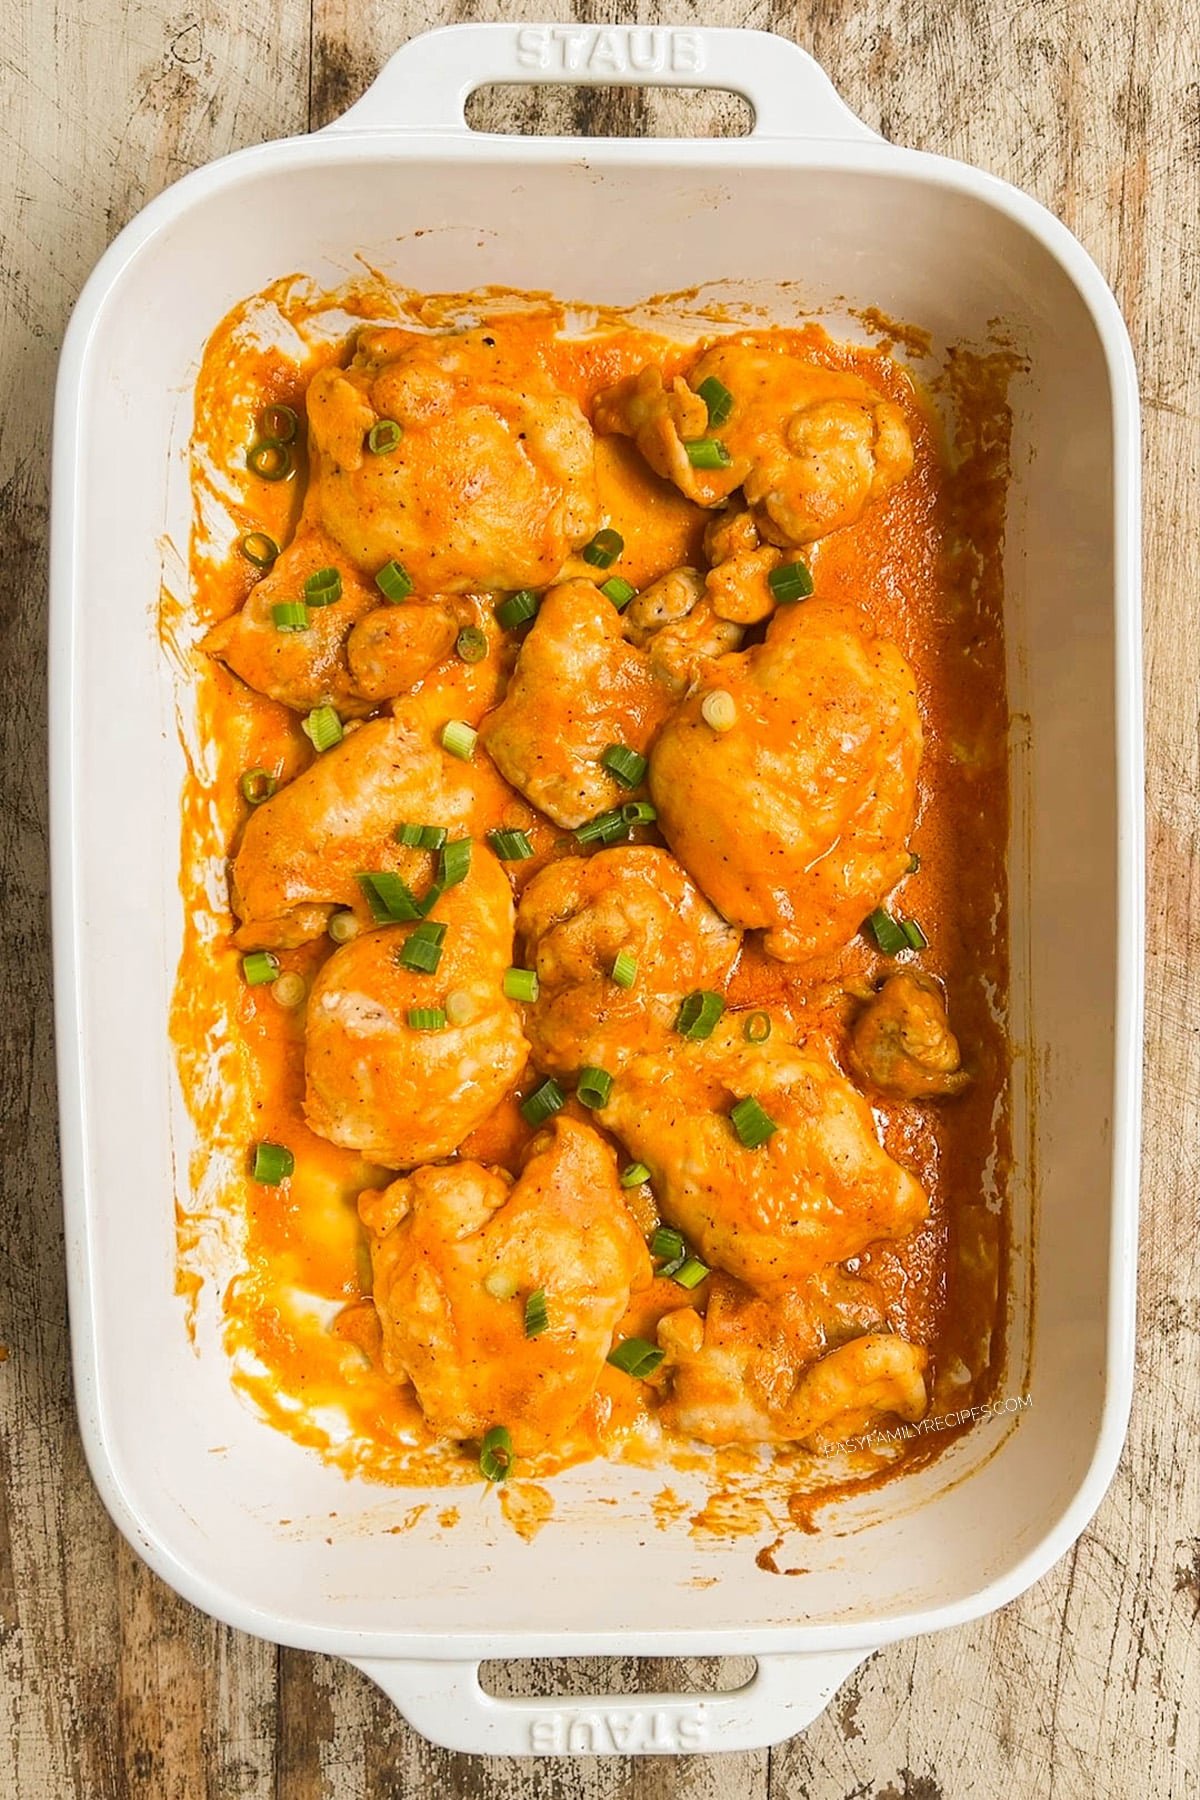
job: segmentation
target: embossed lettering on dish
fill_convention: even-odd
[[[585,74],[611,78],[633,75],[664,74],[698,74],[706,67],[703,43],[696,32],[650,28],[607,28],[530,26],[519,29],[516,35],[516,61],[522,69],[547,73]]]
[[[582,1710],[563,1710],[534,1717],[529,1728],[529,1748],[534,1755],[636,1753],[654,1752],[676,1754],[702,1750],[708,1742],[709,1733],[704,1704],[684,1709],[633,1708],[601,1713]]]

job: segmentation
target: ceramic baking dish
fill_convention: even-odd
[[[155,1571],[198,1606],[245,1631],[349,1658],[376,1678],[415,1726],[438,1742],[473,1751],[681,1750],[763,1746],[806,1725],[852,1668],[883,1642],[972,1619],[1016,1596],[1070,1546],[1098,1505],[1118,1458],[1131,1393],[1138,1135],[1141,903],[1137,399],[1130,347],[1114,300],[1079,243],[1036,202],[970,167],[888,146],[850,115],[810,57],[782,39],[749,31],[460,26],[409,42],[344,118],[318,135],[252,148],[189,176],[148,206],[105,255],[78,304],[63,351],[57,398],[52,549],[52,781],[57,1017],[67,1244],[78,1413],[92,1471],[114,1520]],[[470,1492],[455,1531],[436,1527],[436,1504],[403,1536],[386,1529],[425,1496],[347,1481],[242,1404],[213,1329],[189,1343],[175,1283],[175,1195],[186,1198],[188,1137],[165,1027],[181,932],[178,868],[180,753],[174,709],[189,704],[155,632],[159,586],[184,580],[192,387],[206,336],[232,304],[291,270],[337,286],[360,257],[419,290],[456,291],[494,283],[617,304],[717,281],[728,303],[861,335],[849,309],[871,306],[929,331],[935,356],[1001,321],[1029,365],[1011,387],[1015,433],[1005,552],[1015,792],[1011,860],[1016,1151],[1006,1390],[1012,1400],[922,1471],[829,1509],[791,1581],[758,1569],[745,1541],[653,1530],[647,1505],[662,1474],[597,1463],[556,1480],[556,1520],[527,1544]],[[478,136],[464,125],[464,99],[482,82],[607,80],[729,87],[753,104],[754,133],[738,141],[588,141]],[[753,1654],[758,1674],[737,1694],[511,1702],[488,1698],[476,1678],[481,1657],[604,1654]]]

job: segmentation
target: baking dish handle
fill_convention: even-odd
[[[759,1657],[754,1676],[739,1689],[723,1693],[641,1694],[568,1699],[498,1698],[487,1694],[479,1682],[479,1663],[461,1661],[350,1659],[388,1694],[410,1725],[435,1744],[460,1752],[516,1756],[685,1754],[760,1749],[799,1733],[819,1715],[839,1686],[871,1652],[858,1650],[835,1653]]]
[[[463,110],[472,91],[490,84],[558,84],[704,87],[733,91],[743,96],[755,110],[754,137],[836,139],[877,137],[843,103],[818,63],[794,42],[770,32],[704,27],[466,24],[441,28],[413,38],[389,59],[367,92],[326,130],[363,130],[469,132]]]

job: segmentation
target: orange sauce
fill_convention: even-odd
[[[965,1096],[943,1105],[876,1104],[886,1148],[917,1175],[931,1197],[930,1220],[907,1241],[877,1247],[858,1260],[883,1288],[895,1327],[932,1350],[937,1408],[941,1376],[955,1368],[954,1404],[980,1400],[995,1387],[1004,1255],[1003,1197],[1010,1153],[1006,1079],[1007,904],[1004,859],[1008,817],[1005,677],[1000,572],[1007,437],[1006,366],[959,359],[958,441],[942,443],[930,409],[903,368],[883,352],[833,342],[816,324],[771,336],[815,363],[854,371],[903,407],[915,442],[915,471],[853,526],[817,545],[810,556],[820,593],[849,601],[901,647],[917,674],[926,740],[914,843],[922,862],[904,886],[904,906],[930,939],[921,963],[946,985],[950,1014],[975,1076]],[[313,756],[296,717],[193,648],[187,654],[192,750],[183,792],[181,878],[186,923],[171,1025],[180,1077],[199,1143],[190,1166],[192,1201],[178,1206],[179,1290],[196,1306],[220,1236],[237,1264],[219,1299],[235,1380],[272,1423],[350,1472],[398,1484],[478,1482],[473,1458],[428,1436],[412,1393],[383,1377],[356,1195],[389,1176],[309,1132],[303,1118],[303,1016],[241,980],[220,873],[247,815],[238,777],[253,766],[287,780]],[[188,603],[164,603],[161,628],[176,650],[242,605],[257,573],[235,548],[242,532],[262,529],[284,544],[299,517],[304,477],[269,485],[244,470],[260,407],[279,400],[303,412],[306,385],[320,366],[347,353],[346,341],[316,328],[329,302],[285,281],[231,313],[212,336],[197,384],[193,463],[197,504]],[[522,1473],[539,1474],[600,1452],[713,1472],[714,1492],[695,1526],[724,1533],[757,1530],[763,1511],[721,1482],[762,1480],[760,1459],[655,1440],[652,1389],[607,1368],[573,1443]],[[705,514],[647,471],[628,442],[598,440],[602,504],[628,541],[622,569],[636,585],[698,557]],[[561,337],[559,311],[546,303],[521,316],[507,301],[503,327],[589,411],[596,391],[655,358],[685,373],[703,346],[669,343],[609,316],[591,337]],[[781,1006],[840,1051],[843,1015],[829,996],[870,980],[880,960],[863,939],[797,973],[747,944],[730,986],[731,1003]],[[496,661],[436,671],[425,684],[442,717],[478,721],[499,696]],[[496,777],[477,830],[503,823],[530,829],[537,855],[510,870],[519,886],[551,856],[561,835]],[[450,299],[419,300],[369,282],[336,298],[342,313],[400,323],[454,317]],[[513,1098],[463,1144],[463,1154],[512,1167],[529,1135]],[[249,1179],[248,1146],[261,1138],[292,1147],[296,1173],[276,1188]],[[632,1307],[631,1327],[647,1337],[664,1310],[704,1299],[659,1280]],[[552,1512],[544,1490],[529,1483],[508,1505],[514,1527],[530,1537]],[[278,956],[309,983],[332,946],[325,939]],[[664,1525],[686,1510],[666,1488],[656,1512]],[[803,1459],[790,1452],[775,1459],[785,1484]],[[275,347],[263,319],[287,326]],[[912,1454],[929,1455],[933,1433]]]

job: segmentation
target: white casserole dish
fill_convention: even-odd
[[[1079,243],[1038,204],[973,168],[887,146],[850,115],[807,54],[766,33],[459,26],[408,43],[346,116],[319,135],[252,148],[189,176],[146,208],[105,255],[79,302],[64,346],[57,397],[52,548],[52,779],[57,1018],[65,1200],[77,1405],[91,1469],[114,1520],[155,1571],[198,1606],[245,1631],[349,1658],[372,1674],[425,1735],[462,1750],[499,1752],[748,1748],[779,1740],[806,1725],[853,1667],[883,1642],[976,1618],[1033,1583],[1084,1529],[1114,1472],[1132,1381],[1141,991],[1141,827],[1137,396],[1130,347],[1113,298]],[[207,334],[233,303],[293,269],[336,286],[358,254],[417,289],[449,291],[496,283],[618,304],[723,278],[783,319],[818,310],[836,334],[855,305],[921,324],[942,348],[1005,320],[1030,365],[1012,389],[1015,434],[1006,555],[1011,704],[1030,726],[1013,737],[1013,1031],[1017,1049],[1008,1393],[1032,1396],[1029,1409],[985,1419],[927,1469],[829,1509],[793,1581],[759,1571],[745,1543],[652,1532],[646,1502],[662,1480],[629,1467],[593,1464],[558,1478],[556,1523],[527,1545],[482,1505],[466,1504],[457,1530],[385,1528],[424,1495],[347,1482],[239,1402],[215,1333],[189,1345],[175,1288],[174,1196],[186,1179],[187,1138],[165,1026],[180,941],[176,690],[154,626],[160,583],[181,581],[190,517],[186,451],[194,377]],[[463,100],[482,82],[612,80],[731,87],[754,105],[754,135],[737,141],[578,141],[477,136],[463,124]],[[754,1654],[758,1674],[737,1694],[518,1702],[489,1699],[476,1680],[484,1656]]]

